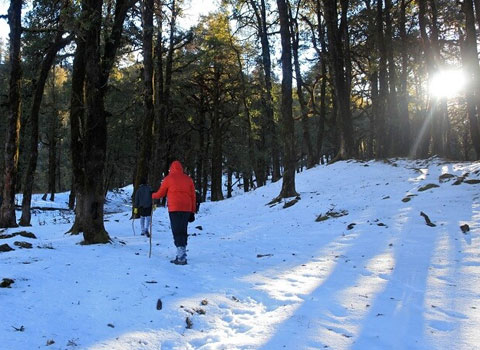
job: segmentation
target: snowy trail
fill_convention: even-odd
[[[9,350],[44,348],[49,340],[55,340],[47,349],[127,349],[200,350],[355,349],[477,349],[480,339],[475,330],[480,327],[479,297],[480,273],[480,185],[468,184],[453,185],[455,178],[441,183],[438,176],[447,172],[459,177],[469,171],[469,179],[479,179],[480,164],[445,164],[437,159],[426,162],[398,161],[394,163],[367,162],[342,162],[297,174],[297,189],[302,199],[291,208],[283,209],[283,204],[265,205],[279,193],[281,182],[217,203],[204,203],[196,221],[190,228],[188,265],[180,267],[168,263],[174,251],[166,210],[161,208],[154,213],[153,256],[148,260],[148,239],[142,236],[134,236],[128,218],[128,193],[114,195],[110,201],[114,214],[109,214],[106,226],[115,244],[101,246],[79,246],[80,237],[63,236],[70,226],[51,216],[37,218],[43,224],[30,228],[39,237],[31,250],[22,249],[0,254],[0,278],[9,277],[16,280],[11,289],[0,289],[0,336]],[[346,215],[319,222],[314,220],[330,210]],[[436,226],[428,227],[420,211],[427,214]],[[467,222],[471,231],[464,235],[458,227]],[[418,191],[430,182],[440,187]],[[163,302],[162,310],[154,309],[158,298]],[[15,238],[0,241],[12,245]],[[189,329],[186,323],[187,317],[193,323]],[[25,331],[15,331],[21,324]],[[401,201],[409,195],[410,201]]]

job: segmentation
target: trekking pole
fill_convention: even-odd
[[[152,246],[152,238],[153,230],[152,232],[153,222],[153,211],[154,213],[153,204],[152,206],[151,217],[150,228],[149,243],[150,241],[149,254],[149,258],[151,258]]]
[[[133,214],[132,221],[132,229],[135,237],[135,235],[136,235],[134,222],[135,220],[135,214]]]

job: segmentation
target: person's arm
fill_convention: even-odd
[[[168,187],[168,175],[161,184],[161,185],[158,191],[152,194],[152,199],[159,199],[165,197],[167,193]]]

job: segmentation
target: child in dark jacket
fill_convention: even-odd
[[[152,203],[152,188],[146,183],[146,179],[142,179],[140,185],[135,194],[134,209],[134,215],[140,214],[140,222],[142,231],[142,235],[150,236],[149,228],[151,223]]]

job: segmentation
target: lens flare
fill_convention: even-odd
[[[462,93],[466,83],[466,78],[463,72],[459,70],[450,70],[440,71],[431,77],[430,82],[430,94],[435,97],[442,98],[448,98],[455,97]]]

